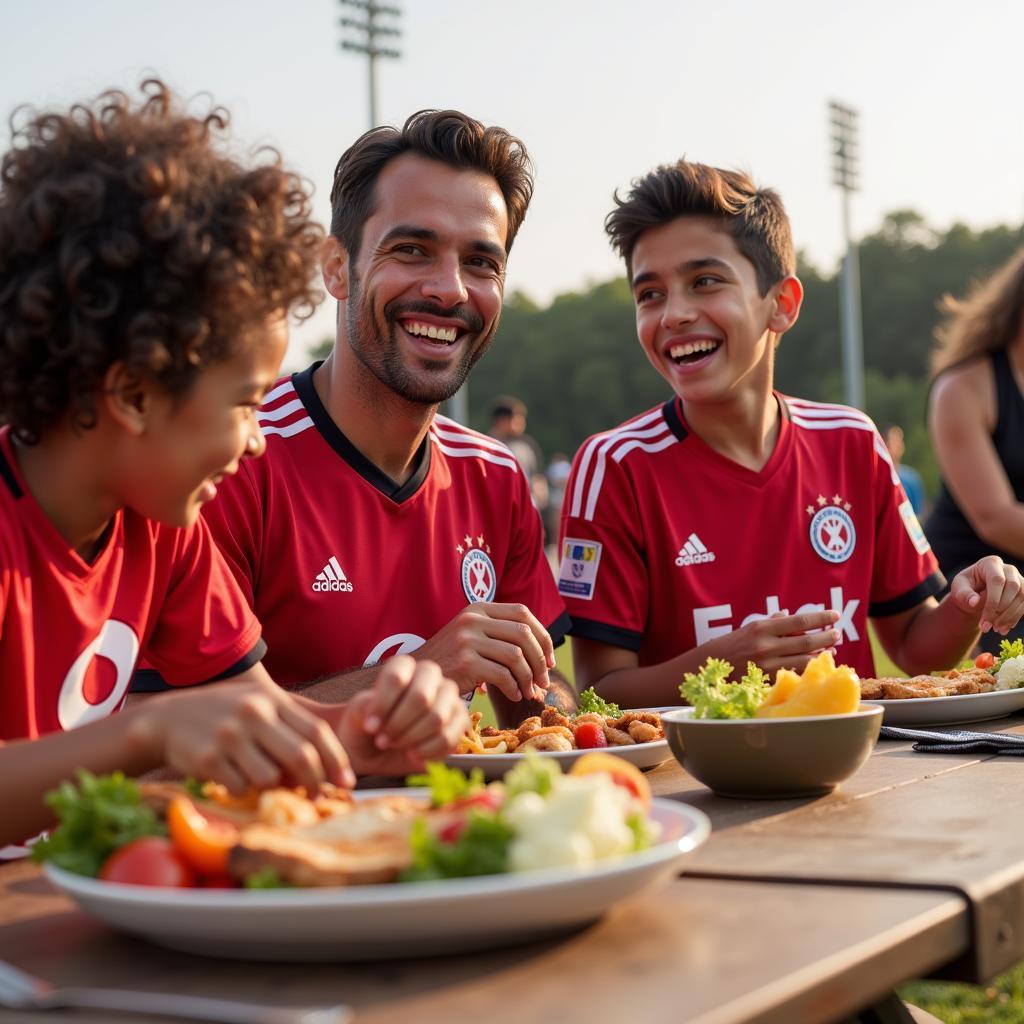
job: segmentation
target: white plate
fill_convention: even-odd
[[[896,700],[870,700],[862,703],[876,704],[885,708],[883,725],[900,726],[917,726],[962,724],[1004,717],[1024,708],[1024,688],[983,693],[924,698],[912,698]]]
[[[666,739],[646,743],[564,751],[531,751],[530,753],[543,758],[556,759],[564,771],[568,771],[573,763],[588,753],[597,752],[618,756],[642,769],[649,769],[673,757]],[[505,773],[527,757],[527,753],[500,754],[453,754],[444,759],[447,765],[467,772],[479,767],[487,780],[501,779]]]
[[[441,954],[499,946],[546,937],[595,921],[615,903],[652,884],[678,875],[682,860],[708,837],[711,824],[702,812],[679,802],[655,799],[651,816],[661,827],[661,836],[651,849],[603,862],[589,869],[553,869],[461,879],[343,888],[255,890],[169,889],[108,883],[67,872],[48,863],[45,870],[52,883],[76,900],[84,910],[113,927],[177,950],[216,957],[298,961],[346,961]]]

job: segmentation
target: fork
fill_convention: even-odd
[[[58,988],[5,962],[0,960],[0,1005],[12,1009],[28,1009],[41,1010],[73,1007],[136,1012],[230,1024],[346,1024],[352,1017],[351,1007],[343,1005],[315,1008],[278,1008],[236,1001],[183,995],[86,987]]]

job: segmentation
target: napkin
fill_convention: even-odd
[[[959,729],[936,731],[883,726],[880,731],[880,739],[914,741],[914,750],[927,752],[970,753],[994,753],[1024,756],[1024,735],[988,733]]]

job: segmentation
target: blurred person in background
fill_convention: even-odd
[[[994,552],[1024,570],[1024,249],[993,275],[975,286],[964,300],[946,296],[941,306],[946,318],[937,329],[928,407],[929,430],[942,474],[941,487],[925,531],[947,579],[982,555]],[[1001,636],[984,632],[979,649],[997,654]],[[1024,636],[1019,623],[1009,636]]]
[[[902,427],[896,424],[890,424],[884,427],[882,434],[885,444],[914,513],[920,519],[924,515],[926,498],[922,479],[916,469],[903,462],[905,451],[905,436]]]
[[[529,480],[533,502],[547,525],[546,513],[550,502],[548,480],[544,470],[544,460],[542,451],[536,440],[526,432],[528,407],[519,399],[512,396],[499,396],[493,400],[491,407],[491,422],[489,435],[501,441],[510,449]]]

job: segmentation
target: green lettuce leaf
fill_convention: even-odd
[[[744,719],[753,717],[769,690],[767,675],[752,662],[748,662],[746,673],[738,682],[729,682],[734,667],[727,661],[709,658],[697,673],[686,673],[679,689],[681,695],[694,709],[694,717],[700,719]]]

